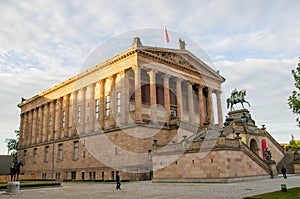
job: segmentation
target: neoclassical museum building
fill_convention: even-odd
[[[20,119],[20,135],[18,157],[23,162],[22,173],[35,175],[39,179],[76,180],[114,180],[118,170],[122,179],[135,180],[153,179],[155,181],[194,181],[224,179],[234,179],[255,176],[267,176],[274,174],[274,166],[284,155],[279,145],[265,129],[257,127],[251,118],[248,110],[230,111],[225,128],[223,118],[221,96],[221,84],[226,80],[218,73],[185,48],[185,42],[179,38],[178,49],[144,46],[139,38],[135,37],[129,49],[91,67],[75,76],[68,79],[28,99],[23,99],[18,106],[21,110]],[[267,147],[272,150],[273,158],[267,162],[263,151]]]

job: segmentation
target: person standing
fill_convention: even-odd
[[[116,190],[121,190],[121,179],[119,175],[119,173],[117,170],[116,175]]]
[[[287,179],[286,170],[287,169],[283,166],[282,165],[281,171],[284,178],[285,179]]]

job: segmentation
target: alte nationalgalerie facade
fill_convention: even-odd
[[[22,173],[35,174],[39,179],[88,180],[114,180],[116,171],[120,171],[122,179],[137,180],[156,178],[161,181],[170,179],[193,178],[193,174],[186,171],[183,175],[172,174],[172,171],[182,172],[179,167],[174,170],[167,165],[162,169],[161,160],[167,158],[175,151],[170,149],[159,152],[159,148],[169,145],[186,148],[180,155],[183,160],[192,154],[183,143],[187,143],[187,139],[202,133],[206,129],[215,129],[215,132],[221,132],[223,127],[223,117],[221,105],[221,84],[225,81],[223,77],[186,49],[183,41],[179,39],[179,49],[174,49],[143,46],[140,39],[135,37],[131,48],[105,61],[100,63],[61,83],[29,99],[23,101],[17,106],[21,108],[20,135],[18,155],[25,165],[22,169]],[[228,129],[234,124],[230,124],[225,133],[227,137],[216,143],[223,143],[222,147],[211,152],[216,153],[222,149],[224,154],[231,153],[244,159],[243,150],[238,149],[238,141]],[[262,134],[257,134],[251,131],[256,140],[255,153],[263,159],[263,154],[258,151]],[[260,173],[254,173],[248,175],[268,175],[268,170],[264,167]],[[232,152],[224,147],[226,143],[235,148]],[[251,133],[246,134],[247,141],[250,149]],[[209,175],[194,175],[194,178],[209,178]],[[270,140],[269,145],[275,146],[274,140]],[[254,161],[253,157],[247,159],[247,163]],[[197,160],[197,156],[193,155],[193,163]],[[260,167],[263,163],[259,163],[254,168]],[[214,161],[208,153],[209,161]],[[281,152],[274,147],[276,154]],[[280,160],[281,153],[277,158],[276,162]],[[216,106],[212,106],[214,97]],[[214,166],[211,172],[217,172]],[[226,177],[244,177],[227,175]],[[247,157],[252,152],[246,152]],[[176,163],[181,160],[178,156]],[[200,138],[194,142],[201,142]]]

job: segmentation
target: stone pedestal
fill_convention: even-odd
[[[11,182],[11,181],[7,183],[7,187],[6,192],[8,194],[15,194],[19,193],[20,187],[20,182]]]

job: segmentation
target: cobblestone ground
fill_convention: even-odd
[[[21,190],[17,195],[6,195],[4,190],[0,192],[0,198],[6,199],[10,198],[31,199],[57,199],[61,198],[74,199],[91,199],[100,198],[111,199],[115,198],[136,199],[142,198],[161,199],[173,198],[188,199],[193,198],[214,199],[218,198],[223,199],[244,198],[244,197],[273,191],[280,190],[283,183],[287,184],[287,188],[300,187],[300,176],[288,176],[287,181],[281,177],[273,179],[265,179],[231,183],[153,183],[150,181],[136,182],[122,183],[122,190],[115,190],[115,184],[108,184],[85,182],[87,183],[73,182],[68,182],[62,183],[62,187],[42,188]]]

